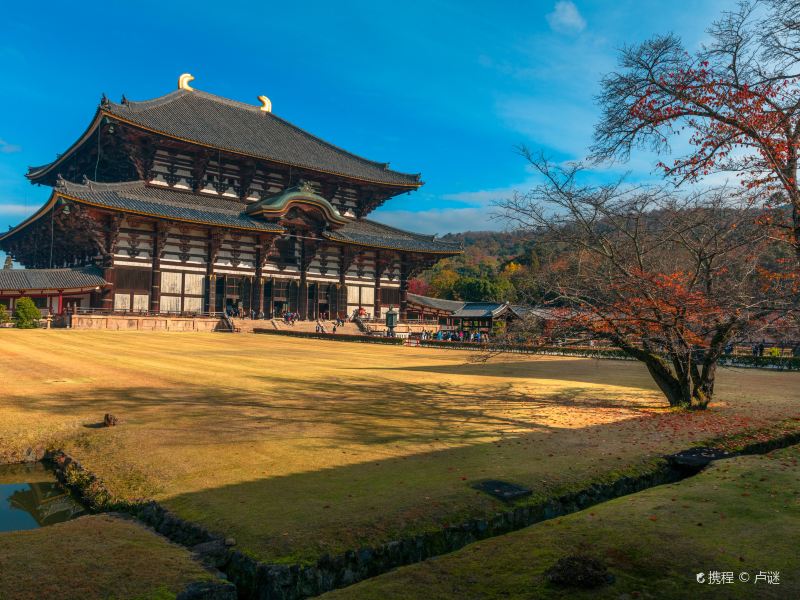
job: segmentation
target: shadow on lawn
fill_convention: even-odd
[[[643,365],[634,361],[619,361],[579,357],[571,358],[555,358],[551,356],[526,355],[523,357],[511,355],[505,355],[498,361],[491,358],[487,361],[469,360],[461,364],[442,364],[433,362],[419,366],[379,367],[369,366],[368,371],[400,371],[443,374],[461,377],[466,376],[475,376],[491,378],[517,378],[571,381],[597,385],[609,385],[651,390],[656,390],[655,385],[647,374]],[[348,370],[362,370],[357,366],[343,367]],[[591,364],[593,368],[587,369],[586,364]]]
[[[48,396],[9,399],[20,409],[33,409],[93,423],[107,411],[123,419],[120,427],[82,433],[92,445],[78,446],[77,452],[105,454],[113,464],[145,469],[147,455],[165,457],[158,473],[147,471],[145,478],[181,477],[192,485],[200,477],[209,488],[162,498],[168,507],[221,533],[235,537],[243,548],[267,560],[283,557],[308,558],[396,538],[409,533],[496,512],[502,504],[469,486],[480,479],[502,479],[530,487],[540,496],[659,454],[684,448],[688,438],[681,432],[671,439],[659,438],[658,423],[672,416],[662,412],[654,419],[649,402],[633,403],[591,397],[591,388],[559,389],[558,394],[533,399],[508,385],[458,385],[420,380],[411,382],[361,380],[352,375],[318,380],[274,376],[254,378],[264,384],[257,389],[197,385],[170,388],[134,387],[66,391]],[[287,448],[300,456],[286,471],[274,462],[275,456],[286,456]],[[569,423],[582,410],[597,410],[595,424]],[[242,481],[220,486],[210,469],[221,469],[220,480],[233,470]],[[230,450],[235,443],[242,450],[220,455],[219,446]],[[115,445],[116,436],[125,436],[127,444]]]
[[[613,409],[614,419],[635,417],[655,408],[665,408],[643,400],[629,401],[603,395],[588,387],[559,388],[557,393],[531,395],[515,388],[512,383],[470,384],[452,385],[446,382],[426,382],[424,376],[413,382],[360,379],[352,375],[320,380],[271,375],[247,377],[252,389],[216,386],[132,387],[64,391],[54,395],[6,399],[10,407],[15,404],[19,410],[31,409],[85,419],[84,428],[99,429],[98,420],[108,411],[120,417],[125,426],[154,426],[161,430],[176,431],[189,427],[195,435],[224,436],[234,442],[260,439],[265,435],[308,435],[308,447],[335,448],[342,444],[379,445],[395,442],[409,444],[435,442],[464,444],[504,434],[528,432],[547,432],[553,428],[553,416],[574,414],[575,409],[594,410]]]
[[[599,390],[578,385],[531,395],[519,389],[516,381],[462,379],[457,385],[428,376],[424,370],[402,382],[392,375],[367,377],[345,366],[335,377],[314,378],[312,367],[306,379],[282,374],[279,369],[267,374],[248,374],[228,385],[194,385],[113,387],[113,382],[88,390],[66,389],[53,395],[8,399],[21,410],[30,409],[83,420],[89,427],[110,412],[123,422],[116,428],[81,431],[86,444],[76,446],[77,453],[108,456],[118,478],[130,477],[125,470],[147,470],[141,476],[154,487],[162,477],[201,478],[211,487],[216,477],[208,468],[236,471],[243,482],[175,496],[167,502],[223,532],[234,531],[234,536],[256,547],[275,546],[278,555],[305,546],[316,549],[318,533],[325,540],[322,546],[349,547],[362,537],[387,539],[409,527],[437,526],[464,513],[495,511],[500,503],[468,487],[479,478],[507,479],[539,490],[602,467],[619,467],[619,463],[591,455],[609,439],[632,456],[640,430],[622,428],[621,423],[652,415],[652,401],[625,402],[622,396],[595,395]],[[482,372],[479,365],[448,366],[446,372],[458,376]],[[159,456],[158,472],[147,468],[147,456]],[[593,426],[587,411],[596,411],[596,421],[614,421],[609,425]],[[276,456],[293,460],[284,470],[273,462]],[[555,378],[561,361],[547,363]],[[234,451],[229,458],[218,451],[222,447]],[[253,464],[242,464],[251,451]],[[281,531],[282,524],[291,524],[290,531]],[[218,479],[231,481],[225,472]]]

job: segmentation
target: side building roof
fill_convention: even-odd
[[[452,313],[460,309],[464,306],[465,302],[457,300],[449,300],[408,293],[407,298],[408,302],[419,306]]]
[[[500,303],[466,302],[462,308],[454,312],[453,317],[476,318],[481,318],[498,317],[510,309],[509,305],[505,303]]]
[[[325,141],[259,107],[228,99],[197,90],[178,89],[161,97],[145,101],[116,103],[105,100],[100,106],[93,122],[73,149],[89,138],[105,115],[160,135],[190,143],[318,172],[333,174],[371,183],[414,189],[422,185],[419,174],[408,174],[389,169],[387,164],[366,159]],[[71,151],[67,151],[53,163],[29,169],[28,177],[34,181],[53,170]]]
[[[72,290],[91,289],[107,285],[98,268],[94,267],[85,267],[81,268],[43,269],[0,269],[0,292],[40,291],[49,290]]]
[[[462,252],[461,246],[457,243],[441,241],[434,236],[410,232],[365,219],[352,219],[342,227],[322,234],[327,238],[334,241],[378,248],[448,255],[454,255]]]

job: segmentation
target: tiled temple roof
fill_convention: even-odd
[[[247,213],[247,205],[235,199],[200,194],[153,185],[140,181],[117,183],[98,183],[89,181],[79,184],[59,179],[50,202],[37,213],[21,225],[0,236],[0,240],[12,235],[48,211],[55,199],[61,198],[100,208],[138,215],[224,228],[239,229],[268,233],[282,233],[286,230],[279,224]],[[324,232],[323,236],[332,241],[368,247],[434,254],[452,255],[460,253],[462,249],[458,244],[439,241],[433,236],[411,233],[372,221],[347,218],[347,223],[332,230]]]
[[[43,269],[0,269],[0,291],[8,291],[12,292],[38,290],[65,290],[86,289],[104,286],[108,284],[103,278],[99,269],[95,267],[85,267],[81,268]]]
[[[446,312],[452,313],[460,309],[465,305],[465,301],[453,300],[449,300],[430,297],[409,293],[407,295],[408,302],[413,304]]]
[[[462,252],[462,248],[459,244],[438,240],[433,236],[414,233],[384,225],[371,220],[363,219],[359,220],[352,220],[342,227],[323,234],[330,240],[359,245],[407,251],[452,255]]]
[[[374,162],[353,154],[325,141],[258,107],[224,98],[197,90],[178,89],[161,97],[146,101],[117,103],[104,100],[97,115],[107,115],[156,133],[191,143],[319,172],[334,174],[374,183],[415,189],[421,185],[419,174],[402,173],[388,168],[388,163]],[[27,177],[33,179],[47,171],[55,162],[44,166],[31,168]]]
[[[61,180],[56,188],[57,195],[95,206],[143,215],[201,224],[269,232],[282,232],[283,228],[279,225],[251,217],[245,213],[245,205],[238,201],[149,185],[139,181],[122,183],[102,183],[88,182],[84,184],[76,184]]]
[[[454,312],[453,317],[474,318],[482,318],[497,317],[501,315],[505,312],[510,309],[509,305],[505,303],[493,302],[486,303],[482,302],[466,302],[463,307]]]

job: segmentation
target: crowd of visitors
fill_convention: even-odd
[[[774,345],[767,348],[764,341],[752,344],[752,355],[760,357],[766,356],[777,357],[784,355],[784,344]],[[800,341],[798,343],[791,345],[791,353],[793,357],[800,357]],[[726,348],[726,353],[731,353]]]
[[[423,329],[420,335],[421,340],[449,341],[452,342],[464,342],[489,343],[489,334],[478,331],[473,332],[457,331],[440,331],[433,333]]]
[[[283,318],[285,324],[294,326],[296,321],[298,321],[300,317],[299,313],[295,312],[288,312],[288,311],[284,313]]]

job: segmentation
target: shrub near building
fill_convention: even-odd
[[[0,326],[4,325],[11,322],[11,318],[6,306],[4,304],[0,304]]]
[[[15,318],[17,327],[25,329],[30,328],[34,328],[38,326],[38,322],[41,317],[41,313],[30,298],[24,297],[18,300],[15,304],[14,318]]]

